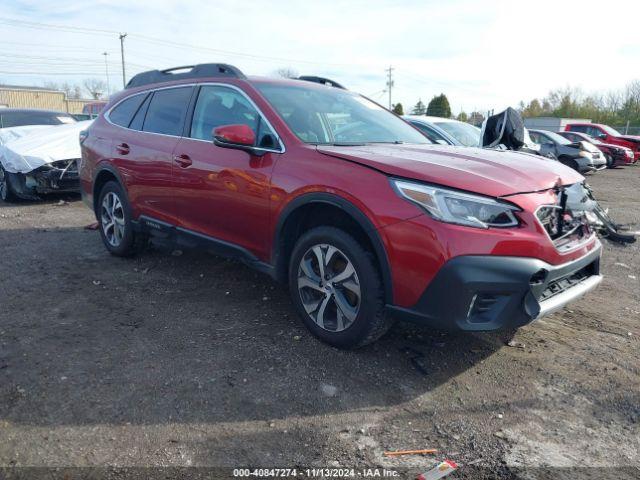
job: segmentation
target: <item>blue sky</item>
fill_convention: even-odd
[[[105,79],[104,51],[108,60],[112,90],[122,86],[117,32],[128,32],[125,47],[129,75],[150,68],[219,61],[235,64],[248,74],[269,75],[279,68],[289,67],[301,74],[325,75],[386,105],[385,70],[390,64],[395,68],[393,102],[400,101],[408,108],[420,98],[425,101],[442,92],[447,94],[455,112],[504,108],[520,101],[543,96],[550,90],[571,85],[587,92],[623,88],[629,81],[640,78],[640,2],[611,0],[604,6],[601,1],[541,0],[534,2],[492,0],[406,1],[338,1],[306,2],[283,0],[220,0],[213,2],[91,0],[71,1],[4,0],[0,6],[0,83],[43,85],[44,81],[80,82],[87,77]],[[16,20],[89,29],[92,33],[20,24]]]

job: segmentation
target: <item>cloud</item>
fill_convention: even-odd
[[[48,2],[26,0],[0,5],[0,16],[130,33],[125,42],[130,74],[150,67],[159,68],[192,63],[222,61],[235,64],[248,73],[264,75],[287,65],[302,73],[328,76],[364,94],[377,92],[377,99],[384,100],[385,68],[392,64],[395,69],[394,99],[409,107],[420,98],[426,101],[443,91],[450,98],[454,111],[503,107],[546,94],[551,89],[573,84],[586,91],[619,88],[638,76],[639,45],[637,39],[637,20],[640,8],[637,2],[610,0],[605,8],[597,1],[565,1],[511,2],[498,0],[474,1],[347,1],[301,2],[297,1],[221,0],[214,2],[179,2],[171,0],[122,1],[118,0],[58,1],[53,9]],[[102,52],[108,51],[113,85],[118,81],[119,42],[116,34],[95,36],[65,32],[1,26],[12,42],[45,46],[11,46],[28,56],[43,55],[73,59],[96,59],[95,65],[78,65],[90,76],[101,76]],[[0,80],[42,83],[42,76],[5,77],[0,73]],[[199,47],[189,48],[149,42],[143,36]],[[0,55],[0,72],[11,68],[11,62]],[[38,68],[37,61],[24,60],[18,64]],[[39,67],[56,68],[53,61]],[[81,75],[63,79],[80,81]]]

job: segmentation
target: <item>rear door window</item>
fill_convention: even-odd
[[[145,94],[139,94],[128,98],[119,103],[117,106],[110,111],[108,117],[111,122],[122,127],[127,127],[130,123],[133,116],[136,112],[145,98]]]
[[[144,121],[143,131],[148,132],[176,136],[181,136],[183,131],[185,117],[192,91],[192,87],[181,87],[159,90],[155,91],[150,101]]]

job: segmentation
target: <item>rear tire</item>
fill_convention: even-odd
[[[289,270],[289,285],[293,303],[305,325],[316,337],[333,346],[345,349],[357,348],[373,342],[386,333],[393,323],[385,310],[384,292],[382,282],[372,254],[368,252],[350,235],[344,231],[334,227],[324,226],[312,229],[299,238],[293,250]]]
[[[3,201],[8,203],[16,201],[17,197],[13,191],[9,181],[9,176],[13,174],[5,171],[2,165],[0,165],[0,199]]]
[[[100,234],[105,246],[110,253],[116,256],[127,257],[139,252],[147,243],[147,236],[134,230],[132,220],[131,208],[123,188],[116,181],[109,181],[104,185],[99,194],[96,214],[99,225]]]

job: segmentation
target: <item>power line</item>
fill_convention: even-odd
[[[329,66],[327,65],[353,68],[358,66],[351,64],[335,63],[278,57],[245,53],[205,47],[167,40],[159,38],[138,34],[130,34],[129,36],[145,42],[161,46],[166,46],[179,49],[189,49],[194,51],[209,52],[230,56],[247,58],[258,61],[279,62]],[[121,36],[121,32],[101,29],[95,29],[62,25],[50,24],[14,19],[9,19],[0,17],[0,24],[3,24],[15,27],[22,26],[27,28],[40,29],[47,29],[72,33],[103,36],[108,35],[116,35]]]
[[[78,27],[66,25],[47,24],[45,23],[6,18],[0,18],[0,24],[3,24],[11,26],[22,26],[27,28],[40,29],[45,29],[63,31],[71,33],[75,33],[93,35],[110,35],[117,34],[118,32],[107,30],[91,28]]]

